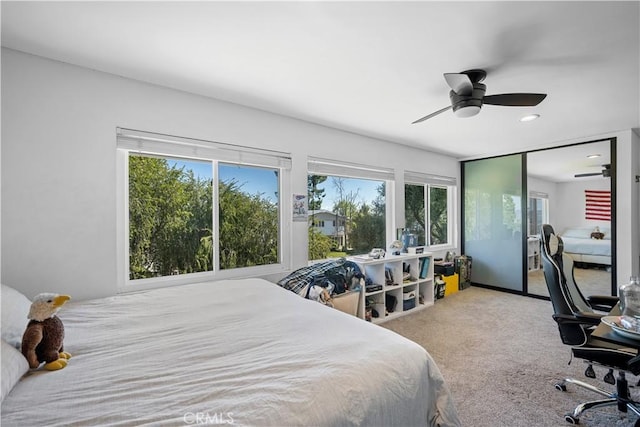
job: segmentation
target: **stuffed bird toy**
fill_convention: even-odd
[[[27,358],[30,368],[34,369],[39,367],[41,363],[45,361],[44,370],[58,370],[64,368],[71,355],[63,350],[64,330],[63,323],[56,315],[59,310],[70,298],[69,296],[50,293],[43,293],[36,296],[33,301],[28,315],[29,321],[22,340],[22,353]]]

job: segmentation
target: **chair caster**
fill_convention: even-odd
[[[574,425],[578,425],[579,423],[579,419],[570,414],[566,414],[568,415],[565,415],[565,421],[569,423]]]
[[[585,371],[585,376],[591,378],[596,378],[596,375],[592,365],[589,365]]]
[[[604,382],[609,383],[607,384],[615,385],[616,381],[613,373],[613,369],[610,369],[608,373],[604,376]]]
[[[555,386],[556,389],[560,391],[566,392],[567,389],[565,384],[563,383],[556,383]]]
[[[639,419],[634,423],[634,427],[640,427],[640,419]]]

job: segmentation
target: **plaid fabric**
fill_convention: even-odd
[[[279,281],[278,285],[299,295],[305,298],[308,296],[309,288],[319,280],[324,278],[326,273],[333,269],[344,267],[348,270],[354,270],[352,275],[361,274],[358,266],[354,263],[343,258],[320,262],[298,269]],[[345,276],[345,281],[348,279]]]

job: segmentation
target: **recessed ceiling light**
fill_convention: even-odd
[[[601,156],[600,154],[590,154],[592,155],[588,155],[587,158],[597,158]]]
[[[531,114],[526,116],[525,116],[520,119],[521,122],[525,122],[532,121],[540,117],[540,115],[538,114]]]

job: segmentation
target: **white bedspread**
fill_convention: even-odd
[[[73,355],[66,368],[56,372],[32,371],[16,386],[2,404],[1,426],[189,425],[216,424],[292,426],[364,425],[368,426],[459,425],[454,405],[438,368],[422,347],[388,330],[300,297],[273,284],[259,279],[231,280],[162,289],[78,303],[70,302],[59,312],[66,329],[65,349]]]
[[[562,238],[564,246],[564,253],[572,253],[590,255],[607,256],[611,256],[611,240],[587,239],[585,238],[563,237]]]

